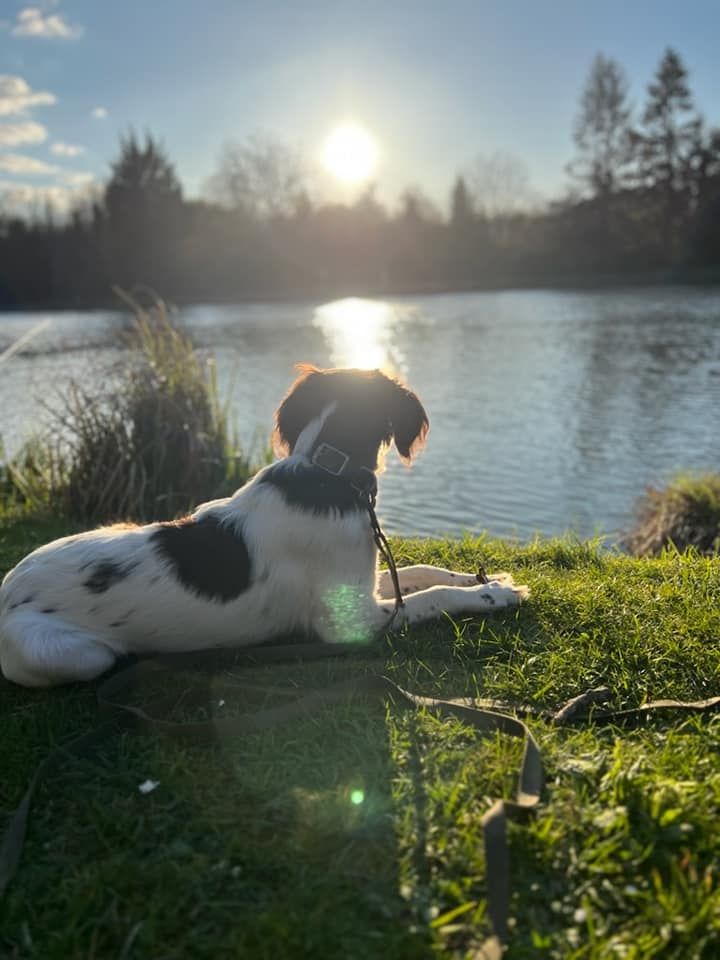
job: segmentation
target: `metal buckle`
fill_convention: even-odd
[[[315,450],[310,461],[332,475],[337,477],[341,476],[347,465],[350,461],[350,456],[329,444],[323,442]]]

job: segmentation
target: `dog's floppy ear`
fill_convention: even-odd
[[[399,454],[403,460],[409,463],[424,445],[429,428],[429,421],[426,413],[416,394],[396,381],[392,381],[392,387],[389,405],[389,416],[395,445]]]
[[[282,401],[275,414],[275,426],[272,439],[273,448],[278,455],[291,454],[301,432],[313,419],[321,414],[328,401],[326,378],[322,371],[310,364],[296,364],[299,375]]]

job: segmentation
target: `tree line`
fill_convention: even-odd
[[[111,302],[113,284],[129,290],[143,284],[176,302],[206,302],[269,297],[391,293],[641,280],[720,279],[720,130],[709,126],[694,105],[686,68],[677,52],[668,48],[661,59],[638,114],[630,104],[626,75],[616,60],[597,55],[581,95],[574,132],[575,154],[567,168],[572,184],[563,200],[541,207],[532,201],[523,164],[506,156],[481,157],[453,183],[446,216],[417,188],[408,188],[393,212],[381,205],[370,186],[351,205],[317,201],[303,159],[282,143],[259,139],[225,145],[204,199],[186,199],[173,164],[153,135],[124,137],[107,183],[101,193],[60,219],[49,209],[36,216],[3,215],[0,197],[0,308],[31,306],[100,306]]]

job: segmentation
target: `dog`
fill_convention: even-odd
[[[368,641],[388,627],[421,622],[441,615],[493,611],[517,605],[528,593],[505,574],[480,584],[476,575],[423,565],[400,568],[397,573],[405,604],[394,607],[390,572],[378,570],[378,553],[365,501],[391,443],[407,465],[426,442],[429,419],[415,392],[378,370],[324,369],[299,364],[298,376],[276,411],[273,442],[280,459],[261,470],[229,498],[204,503],[184,519],[140,525],[118,524],[59,539],[34,551],[6,575],[0,588],[0,668],[7,679],[32,688],[92,679],[110,669],[121,656],[252,645],[289,634],[311,634],[323,641],[351,643]]]

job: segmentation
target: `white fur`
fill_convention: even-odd
[[[28,686],[44,686],[95,677],[110,668],[118,656],[248,645],[293,632],[313,632],[325,641],[360,642],[369,640],[387,625],[393,610],[393,591],[387,572],[377,574],[377,553],[365,512],[316,514],[291,506],[275,486],[260,482],[262,471],[231,497],[201,505],[193,516],[197,519],[208,513],[241,532],[252,562],[250,586],[236,598],[225,603],[203,597],[183,586],[149,540],[160,524],[108,527],[55,541],[34,551],[7,574],[0,588],[0,668],[7,679]],[[393,626],[430,619],[445,611],[452,615],[494,610],[516,605],[527,592],[502,575],[484,586],[472,575],[417,565],[398,571],[406,601]],[[88,568],[105,560],[132,567],[132,572],[103,592],[95,594],[87,589]],[[325,410],[320,423],[310,423],[302,447],[312,444],[327,415]],[[301,452],[286,460],[287,468],[308,463]]]

